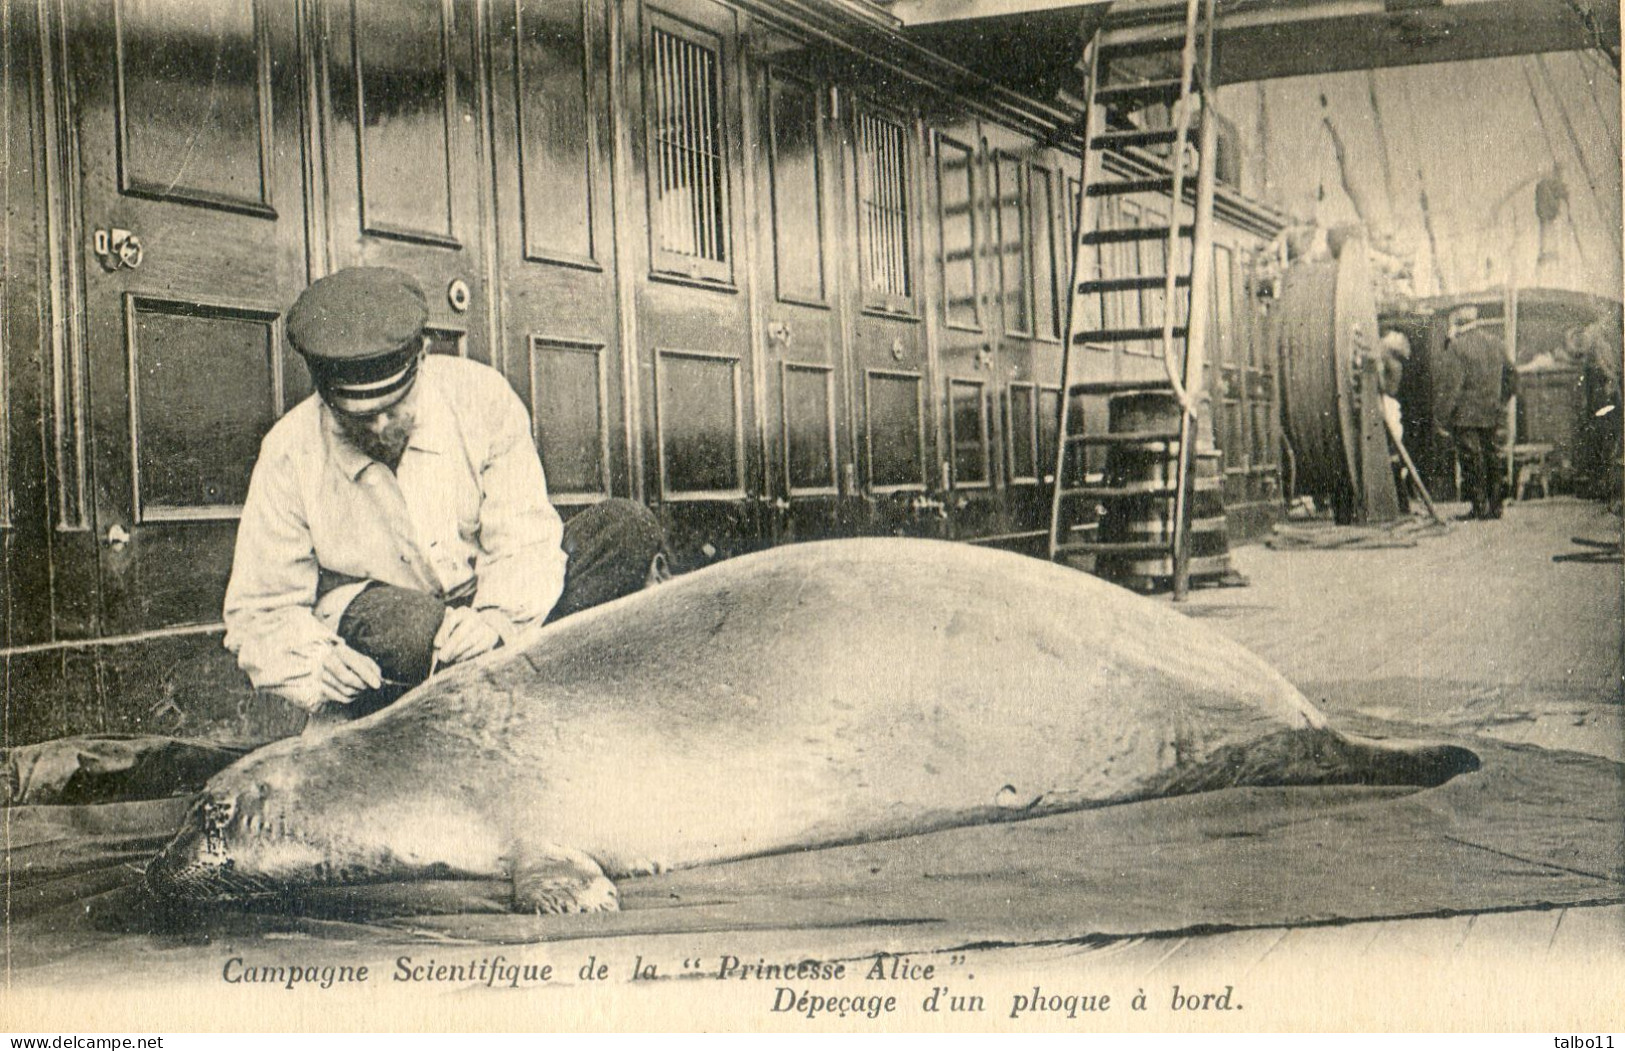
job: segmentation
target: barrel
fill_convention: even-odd
[[[1223,477],[1219,451],[1208,445],[1198,447],[1193,473],[1189,546],[1191,579],[1225,576],[1230,570],[1223,492]],[[1148,496],[1141,498],[1119,498],[1108,501],[1100,521],[1099,538],[1102,542],[1172,543],[1174,502],[1170,497]],[[1177,471],[1172,442],[1110,445],[1106,459],[1104,484],[1112,487],[1153,491],[1171,486]],[[1169,392],[1140,392],[1112,397],[1107,408],[1111,432],[1177,431],[1181,416],[1178,400]],[[1095,574],[1136,589],[1148,590],[1173,576],[1172,552],[1149,554],[1102,554],[1096,559]]]

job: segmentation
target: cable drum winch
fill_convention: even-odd
[[[1359,413],[1357,380],[1361,364],[1377,345],[1377,316],[1369,266],[1362,241],[1352,240],[1338,258],[1297,261],[1285,272],[1270,317],[1271,348],[1279,370],[1282,427],[1295,461],[1294,495],[1309,495],[1334,508],[1340,521],[1352,519],[1359,491]]]

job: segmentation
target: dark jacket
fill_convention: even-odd
[[[1485,326],[1469,329],[1448,342],[1442,365],[1436,376],[1435,420],[1447,428],[1494,428],[1503,423],[1505,402],[1515,392],[1516,374],[1506,359],[1503,340],[1494,328]]]

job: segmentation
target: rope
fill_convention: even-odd
[[[1605,208],[1598,184],[1569,115],[1568,109],[1542,56],[1536,53],[1534,60],[1543,80],[1554,99],[1558,113],[1568,137],[1571,150],[1578,160],[1592,198],[1593,205],[1603,225],[1611,235],[1618,251],[1621,246],[1621,236],[1616,223],[1610,223],[1609,210]]]
[[[1381,525],[1367,526],[1345,526],[1327,522],[1304,524],[1277,524],[1265,542],[1268,547],[1277,550],[1371,550],[1418,547],[1421,539],[1448,534],[1453,529],[1449,523],[1425,520],[1419,517],[1412,517]]]
[[[1418,205],[1429,245],[1429,255],[1437,292],[1446,295],[1449,290],[1440,253],[1439,243],[1427,193],[1426,180],[1422,166],[1426,151],[1416,156],[1416,166],[1415,170]],[[1413,147],[1420,141],[1412,105],[1400,105],[1399,112],[1409,133],[1402,138]],[[1403,102],[1410,103],[1410,92],[1401,80],[1398,84]]]

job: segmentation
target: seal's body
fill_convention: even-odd
[[[256,752],[215,777],[183,832],[148,870],[149,887],[168,896],[239,898],[317,884],[430,877],[513,877],[515,908],[556,911],[615,907],[611,876],[917,833],[1238,784],[1359,783],[1434,784],[1477,764],[1471,752],[1446,746],[1386,745],[1340,736],[1297,690],[1250,652],[1161,605],[1077,572],[1020,556],[928,540],[851,540],[789,546],[729,561],[553,624],[522,645],[437,677],[392,707],[322,737],[289,739]]]

